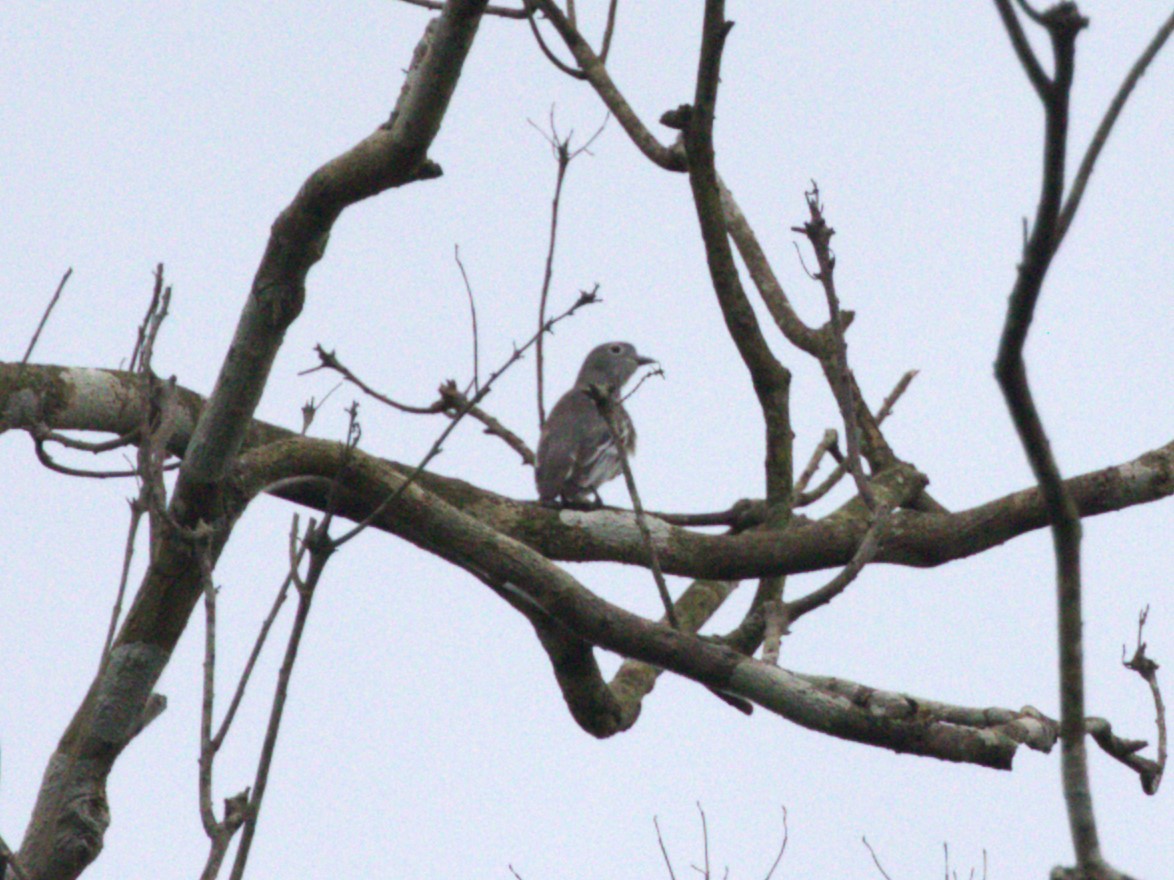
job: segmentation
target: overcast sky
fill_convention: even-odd
[[[961,877],[988,858],[990,878],[1036,878],[1072,859],[1055,755],[1021,751],[1010,774],[905,757],[816,735],[759,709],[749,721],[690,682],[664,676],[632,732],[598,743],[573,724],[529,624],[472,578],[386,534],[369,533],[332,560],[310,619],[250,867],[252,876],[508,877],[511,863],[524,879],[665,877],[652,820],[657,815],[679,878],[703,857],[696,801],[708,815],[711,861],[737,878],[762,877],[774,857],[786,807],[791,840],[778,877],[877,878],[863,834],[893,878],[941,877],[943,841]],[[155,368],[202,394],[210,391],[274,219],[310,172],[385,121],[429,13],[388,0],[346,3],[9,3],[0,14],[0,277],[3,359],[18,360],[63,270],[75,270],[33,360],[112,368],[127,360],[159,261],[175,293]],[[885,429],[898,454],[928,473],[939,501],[960,510],[1032,484],[990,369],[1027,217],[1037,202],[1042,114],[990,3],[733,3],[715,136],[719,164],[801,315],[818,324],[823,296],[799,264],[790,227],[804,221],[803,190],[818,181],[834,229],[840,297],[858,315],[849,335],[851,364],[874,407],[908,368],[922,371]],[[477,297],[482,371],[498,366],[535,327],[555,166],[532,122],[586,138],[605,117],[594,92],[550,67],[520,22],[486,19],[432,154],[446,173],[347,210],[309,279],[306,309],[288,334],[258,416],[296,429],[303,401],[335,386],[328,374],[302,375],[320,342],[372,384],[403,402],[430,403],[441,380],[471,376],[469,309],[452,250],[457,244]],[[598,282],[603,301],[563,324],[548,342],[547,402],[570,384],[585,352],[600,341],[626,338],[665,367],[628,405],[641,434],[635,473],[649,508],[704,512],[762,492],[761,417],[709,284],[686,179],[652,167],[613,122],[568,173],[551,311]],[[1167,50],[1143,80],[1114,133],[1046,286],[1028,350],[1029,371],[1062,468],[1070,475],[1129,460],[1173,437],[1174,61]],[[873,566],[833,605],[803,620],[783,644],[782,665],[957,704],[1058,711],[1051,542],[1043,531],[938,571]],[[0,436],[3,524],[0,833],[18,845],[47,759],[94,674],[117,582],[132,484],[74,480],[39,469],[27,436]],[[202,625],[196,615],[159,685],[171,706],[124,754],[109,781],[113,821],[91,878],[196,877],[207,852],[195,800]],[[1150,653],[1169,668],[1174,652],[1170,582],[1174,505],[1166,501],[1085,522],[1087,706],[1127,736],[1153,740],[1153,707],[1140,680],[1120,668],[1122,644],[1133,648],[1138,610],[1151,602]],[[701,3],[622,3],[610,71],[652,129],[661,112],[691,99]],[[222,696],[282,578],[290,505],[263,498],[247,512],[219,566]],[[1092,25],[1079,40],[1071,141],[1078,156],[1125,73],[1170,9],[1165,2],[1087,2]],[[1171,796],[1143,797],[1135,777],[1092,748],[1092,778],[1106,856],[1136,877],[1167,878],[1174,861]],[[534,498],[532,475],[509,449],[464,424],[433,467],[509,496]],[[817,370],[767,328],[773,347],[793,370],[797,456],[803,459],[838,415]],[[217,769],[217,802],[249,784],[272,679],[275,645]],[[443,424],[362,404],[363,448],[399,461],[416,462]],[[635,612],[656,615],[659,601],[647,572],[581,564],[569,568],[591,589]],[[485,406],[534,445],[537,431],[532,358],[501,379]],[[341,438],[353,390],[339,389],[314,423],[317,436]],[[741,618],[753,589],[744,584],[710,628],[722,632]],[[823,573],[790,579],[789,596],[826,581]],[[619,481],[603,490],[609,504],[627,503]]]

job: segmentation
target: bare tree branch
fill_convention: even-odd
[[[660,143],[644,125],[625,99],[608,74],[602,60],[597,56],[569,19],[558,7],[554,0],[532,0],[537,8],[546,15],[576,59],[582,71],[609,110],[643,154],[660,167],[672,171],[686,171],[686,166],[683,156],[677,151]]]
[[[60,297],[65,285],[71,276],[73,270],[70,266],[63,275],[43,314],[41,319],[29,342],[23,357],[20,363],[28,363],[39,337]]]
[[[673,602],[660,566],[658,554],[647,524],[643,507],[631,469],[609,391],[592,386],[588,391],[600,414],[606,423],[620,460],[621,467],[628,493],[632,503],[638,529],[648,554],[649,567],[654,579],[660,599],[665,610],[665,618],[672,629],[679,629],[679,624],[674,611]]]
[[[1064,188],[1069,102],[1073,76],[1077,35],[1088,24],[1073,4],[1059,4],[1043,14],[1040,22],[1047,30],[1055,55],[1054,79],[1040,84],[1040,72],[1025,61],[1017,22],[1008,24],[1007,0],[996,0],[1016,49],[1045,107],[1044,171],[1037,214],[1010,299],[996,363],[996,375],[1014,423],[1046,503],[1057,559],[1057,598],[1059,609],[1061,734],[1063,787],[1077,863],[1075,873],[1096,879],[1118,876],[1106,863],[1100,849],[1091,796],[1085,733],[1080,546],[1081,534],[1080,513],[1060,474],[1028,383],[1023,351],[1038,299],[1057,244],[1058,220]]]
[[[739,279],[724,221],[714,157],[712,133],[722,50],[731,24],[724,20],[724,4],[710,0],[706,5],[695,98],[686,129],[686,144],[690,182],[712,282],[728,330],[750,375],[766,427],[766,492],[768,504],[781,504],[790,498],[792,486],[792,433],[789,410],[790,372],[778,362],[763,337],[756,317]]]
[[[544,331],[548,329],[546,322],[547,303],[552,277],[562,190],[567,170],[571,162],[584,152],[588,152],[591,145],[602,132],[607,122],[607,116],[593,135],[582,146],[572,150],[570,146],[573,135],[573,130],[563,139],[558,134],[552,105],[549,120],[550,132],[544,132],[531,121],[531,125],[542,135],[549,145],[556,162],[556,180],[552,200],[547,252],[545,260],[543,278],[539,300],[538,333],[536,348],[536,385],[538,420],[540,427],[545,424],[546,415],[544,403]]]
[[[1077,211],[1096,162],[1124,106],[1136,85],[1174,30],[1174,12],[1158,30],[1158,31],[1130,70],[1111,102],[1093,137],[1074,177],[1067,196],[1058,217],[1054,248],[1058,249]]]
[[[454,245],[454,259],[458,266],[462,277],[469,304],[471,316],[473,359],[473,373],[472,386],[474,391],[478,391],[480,386],[479,359],[479,339],[475,298],[463,263],[460,258],[459,245]]]

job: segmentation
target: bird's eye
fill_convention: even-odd
[[[618,355],[622,353],[623,349],[621,345],[617,344],[613,344],[608,350],[613,354]]]

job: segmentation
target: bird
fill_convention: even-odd
[[[640,366],[656,363],[656,359],[640,355],[632,344],[625,342],[608,342],[595,347],[586,356],[573,387],[558,400],[542,427],[536,457],[535,479],[541,503],[547,506],[603,506],[597,488],[622,472],[620,455],[607,422],[601,414],[593,394],[603,393],[610,397],[623,448],[629,456],[635,453],[636,433],[630,417],[621,404],[620,391]]]

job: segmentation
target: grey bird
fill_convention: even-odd
[[[598,493],[598,487],[622,472],[620,455],[606,422],[590,392],[593,385],[611,397],[618,429],[626,454],[631,455],[635,453],[636,435],[631,419],[620,402],[620,390],[640,366],[655,363],[655,359],[639,355],[632,344],[624,342],[609,342],[596,347],[587,355],[573,387],[557,401],[542,428],[536,458],[536,482],[541,503],[548,505],[566,504],[578,506],[603,505]]]

